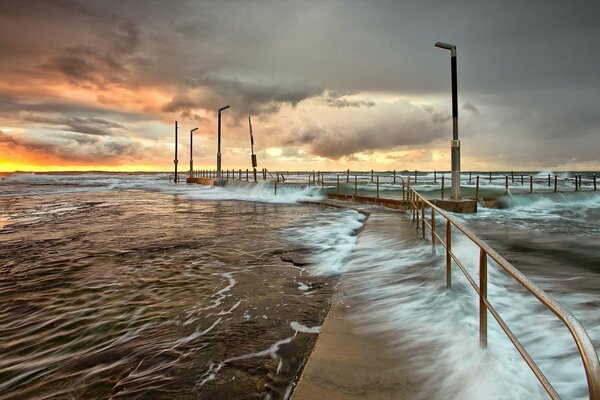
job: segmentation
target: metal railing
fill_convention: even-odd
[[[535,297],[563,322],[572,336],[578,349],[585,370],[590,400],[600,400],[600,364],[597,353],[587,332],[579,322],[569,311],[536,285],[489,246],[447,213],[426,199],[412,188],[408,189],[408,199],[413,220],[421,231],[422,239],[426,238],[426,225],[431,233],[432,250],[435,251],[437,241],[445,248],[446,262],[446,285],[449,289],[452,284],[452,261],[458,267],[479,296],[479,325],[480,343],[482,347],[487,347],[487,310],[492,315],[528,365],[551,398],[556,399],[561,398],[532,358],[487,298],[487,262],[489,257],[494,261],[523,287]],[[452,230],[453,226],[471,240],[480,250],[479,265],[479,286],[467,271],[464,266],[452,251]],[[436,213],[442,216],[445,220],[445,240],[441,238],[436,231]],[[430,208],[430,218],[427,222],[425,208]]]

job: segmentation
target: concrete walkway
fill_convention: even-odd
[[[418,399],[419,380],[411,373],[410,366],[402,362],[403,357],[389,345],[384,338],[374,333],[365,333],[358,311],[362,302],[368,301],[353,293],[352,276],[343,276],[339,283],[332,307],[322,327],[317,342],[292,395],[292,400],[343,400],[366,399],[380,400],[397,399]],[[357,247],[361,246],[361,237],[375,230],[388,230],[388,234],[414,237],[415,243],[422,243],[406,218],[395,211],[370,206],[363,209],[371,214],[358,238]],[[380,218],[382,213],[392,214],[394,218]],[[355,204],[351,205],[355,208],[363,208]]]

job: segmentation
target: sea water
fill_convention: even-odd
[[[231,182],[223,188],[169,183],[167,174],[11,174],[0,181],[0,269],[0,398],[133,397],[180,398],[288,398],[328,308],[335,284],[341,275],[360,305],[353,313],[364,333],[382,335],[393,350],[399,364],[409,365],[414,381],[414,399],[546,399],[543,389],[490,315],[487,350],[479,348],[477,296],[456,268],[453,272],[453,289],[445,290],[444,259],[431,253],[431,245],[421,241],[403,213],[372,211],[370,218],[361,213],[297,202],[323,200],[323,188],[307,182],[308,174],[287,177],[286,186],[281,181],[275,196],[273,184]],[[599,282],[599,198],[593,193],[521,196],[516,189],[504,209],[480,209],[477,214],[456,217],[487,241],[520,270],[574,313],[600,348]],[[575,346],[564,326],[491,262],[489,268],[489,297],[563,398],[586,398],[585,375]],[[455,234],[452,248],[476,279],[479,251],[466,239]],[[279,255],[291,250],[311,260],[309,265],[297,266],[282,262]],[[382,195],[401,196],[401,188],[381,179]],[[431,196],[440,186],[421,177],[420,191]],[[505,174],[498,174],[488,189],[502,192]],[[337,190],[337,174],[326,175],[325,190]],[[363,192],[373,192],[369,173],[361,174]],[[564,174],[561,187],[568,191],[570,175]],[[545,188],[541,171],[537,188]]]

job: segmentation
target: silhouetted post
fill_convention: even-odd
[[[472,172],[469,172],[469,183],[471,183],[472,179]]]
[[[489,181],[491,184],[492,180],[492,173],[490,170],[489,175]]]
[[[376,197],[379,198],[379,174],[376,178]]]
[[[350,172],[348,168],[347,171],[347,178],[346,183],[349,183],[349,172]]]
[[[174,168],[175,172],[174,181],[176,184],[178,181],[178,170],[177,172],[178,161],[177,157],[178,153],[178,123],[179,122],[175,121],[175,151]]]
[[[267,170],[266,168],[263,168],[263,181],[264,181],[266,180]]]
[[[190,176],[192,179],[193,175],[193,132],[197,130],[199,128],[195,128],[191,130],[190,131]]]
[[[415,170],[414,174],[415,178],[414,180],[416,184],[417,182],[417,170]]]
[[[552,186],[551,185],[551,176],[552,175],[548,174],[548,187]]]
[[[530,193],[533,193],[533,176],[530,176]]]
[[[250,170],[246,169],[246,180],[248,183],[249,179],[249,171]]]
[[[277,195],[277,181],[275,181],[274,186],[274,194]]]
[[[374,176],[374,172],[372,168],[371,173],[371,184],[373,182]]]
[[[445,183],[444,175],[442,175],[441,182],[441,198],[443,201],[444,197]]]
[[[396,170],[394,170],[393,173],[393,183],[396,183]]]
[[[505,192],[508,192],[509,185],[508,180],[508,176],[505,176]]]
[[[437,183],[437,173],[434,169],[434,183]]]
[[[217,160],[217,169],[216,174],[218,179],[222,178],[221,177],[221,112],[229,108],[230,106],[228,105],[218,109],[218,139]]]
[[[513,184],[514,182],[514,173],[515,172],[511,171],[511,180]]]
[[[479,198],[478,194],[479,196],[479,174],[476,178],[476,185],[475,198],[477,199]]]
[[[593,190],[596,191],[597,184],[596,183],[596,176],[594,173],[593,178]]]
[[[354,193],[355,198],[357,195],[357,175],[355,175],[355,178]]]
[[[402,182],[402,198],[404,202],[405,199],[405,184],[403,180]]]
[[[522,173],[521,175],[521,184],[523,187],[524,183],[524,177]]]
[[[251,117],[250,116],[248,117],[249,125],[250,138],[251,148],[251,165],[252,163],[253,172],[254,182],[257,182],[257,175],[256,171],[257,165],[257,160],[256,156],[254,152],[254,147],[253,149],[254,144],[253,133],[251,121]]]
[[[556,194],[557,190],[557,177],[555,174],[554,179],[554,191]]]

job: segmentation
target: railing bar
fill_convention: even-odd
[[[554,399],[559,399],[560,397],[543,373],[518,339],[507,325],[503,319],[491,304],[490,304],[488,299],[484,299],[485,306],[495,319],[522,357],[526,362],[536,377],[550,396]]]
[[[587,332],[576,318],[568,310],[558,303],[544,291],[538,287],[488,245],[483,242],[467,229],[462,226],[443,210],[433,204],[413,189],[412,190],[419,199],[425,204],[433,207],[453,225],[475,243],[493,260],[543,304],[555,314],[565,325],[571,334],[576,344],[584,365],[590,398],[594,400],[600,400],[600,362],[593,344]],[[459,266],[456,257],[451,256]],[[465,273],[464,268],[460,269]]]
[[[451,258],[453,259],[456,264],[461,270],[463,274],[467,279],[478,295],[480,294],[480,290],[478,285],[477,285],[475,281],[466,270],[454,254],[454,253],[450,251]]]

